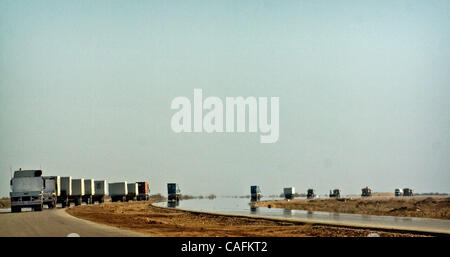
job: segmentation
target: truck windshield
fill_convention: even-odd
[[[15,192],[23,192],[38,191],[42,191],[44,186],[44,183],[42,177],[19,177],[17,178],[13,178],[12,181],[12,191]]]

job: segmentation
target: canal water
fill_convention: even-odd
[[[237,214],[252,215],[266,217],[271,217],[286,218],[301,221],[322,222],[340,225],[346,225],[367,226],[391,228],[404,229],[409,229],[433,232],[450,233],[450,220],[423,218],[402,217],[353,214],[337,213],[296,210],[261,207],[256,207],[252,206],[248,198],[221,198],[211,199],[202,199],[182,200],[176,205],[172,202],[164,202],[156,203],[155,206],[171,207],[186,210],[214,212],[228,214]],[[264,200],[270,200],[265,197]]]

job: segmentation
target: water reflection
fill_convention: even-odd
[[[332,216],[332,219],[336,220],[340,220],[340,214],[338,213],[332,212],[334,213],[330,213],[330,216]]]
[[[259,212],[259,208],[255,206],[251,205],[250,208],[250,213],[253,214],[258,214]]]
[[[174,208],[179,206],[179,201],[168,201],[167,203],[167,207]]]
[[[249,204],[250,206],[250,214],[257,214],[259,213],[259,209],[256,205],[255,203],[258,201],[251,200]]]
[[[283,216],[288,217],[290,217],[294,215],[295,214],[294,210],[288,209],[283,209]]]
[[[361,219],[364,221],[371,221],[371,216],[367,215],[363,215],[365,214],[361,215]]]

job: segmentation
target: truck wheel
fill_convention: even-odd
[[[51,209],[56,208],[56,201],[54,201],[48,204],[48,208]]]
[[[42,203],[41,205],[39,205],[33,208],[34,211],[42,211],[43,207]]]
[[[21,212],[21,208],[19,207],[11,207],[11,212],[14,213]]]

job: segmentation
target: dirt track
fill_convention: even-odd
[[[382,236],[418,236],[411,233],[398,233],[367,229],[349,228],[333,226],[308,224],[299,224],[294,222],[276,221],[238,217],[231,217],[208,214],[196,214],[173,209],[162,208],[153,206],[148,202],[131,202],[129,203],[108,203],[100,205],[80,206],[69,209],[68,213],[77,217],[100,223],[114,226],[124,229],[136,231],[155,236],[206,236],[210,237],[217,236],[304,236],[357,236],[364,237],[372,233],[377,233]]]
[[[450,197],[400,197],[396,198],[392,197],[377,197],[373,198],[338,199],[316,199],[308,200],[304,199],[286,200],[277,200],[263,201],[256,204],[257,206],[279,208],[314,211],[320,211],[340,213],[365,214],[372,215],[400,216],[405,217],[418,217],[425,218],[450,219]]]
[[[0,208],[9,208],[10,206],[10,199],[5,197],[4,198],[0,198]]]

